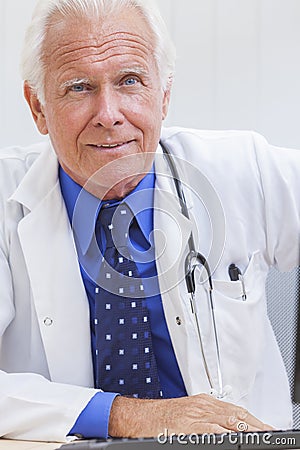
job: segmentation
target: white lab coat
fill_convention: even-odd
[[[191,221],[182,215],[168,167],[161,157],[161,147],[157,151],[154,219],[158,273],[166,318],[175,352],[188,394],[209,392],[210,388],[204,368],[194,319],[185,287],[183,267],[190,231],[193,227],[197,247],[208,259],[213,270],[214,296],[223,380],[228,393],[226,400],[241,404],[264,421],[278,427],[291,426],[291,408],[287,378],[275,339],[267,317],[264,287],[269,265],[275,265],[286,271],[299,263],[299,244],[300,152],[272,147],[258,134],[245,132],[203,132],[175,128],[163,130],[162,138],[172,153],[188,161],[189,171],[177,161],[186,189],[187,202]],[[23,149],[9,148],[0,152],[0,212],[1,216],[0,243],[0,435],[9,438],[64,441],[79,414],[94,394],[89,322],[89,307],[77,260],[73,235],[60,189],[57,158],[49,142]],[[197,301],[204,349],[213,383],[217,387],[216,355],[209,314],[206,285],[197,276]],[[235,262],[243,272],[247,301],[242,301],[242,284],[228,279],[228,266]],[[206,196],[213,200],[207,205]]]

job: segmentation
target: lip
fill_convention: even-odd
[[[118,149],[133,142],[134,142],[134,140],[130,140],[128,141],[124,141],[112,143],[113,142],[108,143],[94,144],[88,144],[88,146],[98,149],[105,150],[113,150]]]

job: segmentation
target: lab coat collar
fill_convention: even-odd
[[[9,200],[13,200],[21,204],[31,211],[48,195],[51,193],[51,190],[58,187],[58,159],[49,140],[46,146],[27,172],[18,187]],[[46,167],[46,177],[44,175]]]

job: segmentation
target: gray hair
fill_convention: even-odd
[[[39,0],[34,11],[31,23],[28,28],[25,36],[21,58],[21,72],[23,80],[27,81],[31,89],[35,91],[41,103],[45,103],[44,90],[44,85],[45,65],[43,61],[43,48],[47,31],[51,23],[51,20],[57,13],[66,18],[72,14],[76,16],[106,18],[110,15],[129,7],[137,9],[142,15],[151,29],[155,39],[155,50],[154,54],[159,72],[162,88],[165,91],[171,83],[174,71],[175,63],[175,49],[171,40],[167,29],[158,9],[153,0]]]

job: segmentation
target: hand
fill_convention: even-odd
[[[109,427],[109,434],[113,437],[127,437],[131,438],[146,437],[156,437],[167,430],[168,433],[182,434],[224,433],[232,431],[263,431],[272,429],[272,427],[263,423],[243,408],[227,402],[218,400],[207,394],[199,394],[194,396],[171,399],[159,400],[145,400],[128,398],[119,396],[114,400],[111,411]]]

